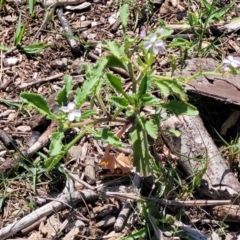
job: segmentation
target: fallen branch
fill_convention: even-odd
[[[63,74],[65,73],[60,73],[52,76],[37,80],[38,81],[34,81],[29,83],[24,83],[22,84],[17,88],[22,89],[35,85],[45,83],[50,81],[53,80],[57,79],[65,75]]]
[[[165,132],[162,133],[163,138],[170,148],[173,153],[179,155],[181,165],[187,174],[193,178],[195,174],[203,169],[207,160],[207,169],[203,175],[201,183],[198,189],[201,193],[208,196],[213,199],[226,199],[233,198],[239,194],[240,190],[240,184],[233,173],[230,170],[225,161],[221,156],[219,151],[205,128],[201,119],[199,116],[190,117],[188,116],[180,116],[178,117],[174,116],[161,123],[161,126],[163,130],[173,129],[181,132],[181,137],[175,137]]]
[[[3,240],[9,237],[14,235],[20,231],[24,229],[40,219],[53,213],[64,209],[69,205],[73,206],[74,207],[79,203],[83,201],[95,201],[98,199],[98,195],[94,192],[91,190],[85,190],[78,192],[79,191],[70,192],[61,196],[54,201],[51,202],[39,208],[33,212],[24,217],[18,221],[11,224],[5,227],[0,230],[0,239]]]
[[[81,52],[80,46],[79,45],[75,39],[73,37],[73,33],[68,22],[68,21],[63,14],[63,12],[62,8],[58,8],[60,9],[57,9],[57,14],[59,21],[60,21],[65,33],[65,36],[71,48],[74,52]]]

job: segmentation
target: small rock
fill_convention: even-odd
[[[5,20],[10,23],[12,23],[17,21],[17,17],[15,16],[11,16],[9,15],[5,17]]]
[[[82,10],[90,7],[91,5],[91,3],[89,2],[83,2],[83,3],[79,5],[71,6],[70,5],[65,7],[65,9],[70,10]]]
[[[97,22],[92,22],[91,25],[91,27],[95,27],[96,26],[100,24]]]
[[[119,16],[119,12],[116,12],[112,14],[108,19],[108,20],[111,26],[112,25],[115,23]]]
[[[18,126],[16,129],[21,132],[27,132],[31,131],[31,127],[30,126],[22,125],[23,126]]]
[[[14,57],[10,57],[8,58],[4,58],[3,60],[3,64],[5,67],[12,66],[16,65],[19,61],[19,58]]]
[[[68,159],[79,158],[82,150],[82,147],[80,146],[72,146],[69,150],[67,154]]]
[[[101,23],[105,23],[105,18],[101,17],[100,16],[100,21]]]
[[[92,40],[96,38],[97,35],[92,33],[90,33],[87,37],[87,38]]]
[[[51,63],[51,67],[57,69],[62,69],[66,67],[67,65],[68,59],[67,58],[64,58],[55,60]]]

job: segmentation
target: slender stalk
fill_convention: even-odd
[[[133,93],[136,93],[137,88],[136,90],[137,83],[136,80],[134,76],[133,67],[132,69],[132,64],[130,61],[128,64],[128,71],[130,75],[132,82],[132,89]]]
[[[71,128],[78,127],[82,127],[90,125],[94,125],[105,122],[117,122],[126,123],[130,121],[127,120],[122,118],[118,118],[114,119],[107,117],[108,118],[104,118],[89,120],[83,122],[75,123],[73,123],[69,124],[64,130]]]
[[[187,83],[196,78],[200,76],[221,76],[224,74],[216,72],[215,71],[213,72],[198,72],[195,74],[185,79],[186,84]]]

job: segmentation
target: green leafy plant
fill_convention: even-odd
[[[36,4],[36,0],[28,0],[28,3],[30,15],[32,17],[34,17],[35,13],[34,12],[34,8]]]
[[[0,8],[4,7],[6,4],[6,0],[0,0]]]
[[[210,49],[214,49],[218,52],[222,52],[212,43],[208,43],[207,46],[203,46],[203,43],[206,37],[207,32],[208,34],[208,29],[211,24],[222,19],[225,14],[230,10],[231,10],[234,5],[234,2],[224,7],[218,7],[219,2],[215,0],[211,2],[209,2],[205,0],[200,0],[201,5],[199,8],[198,12],[192,12],[191,9],[191,1],[188,2],[188,23],[190,24],[191,28],[192,31],[196,38],[196,41],[192,43],[192,50],[194,47],[196,51],[196,55],[202,57],[206,56],[209,52]],[[218,39],[218,37],[215,41],[215,43]]]
[[[18,20],[16,30],[14,36],[14,46],[21,52],[27,54],[34,54],[42,51],[47,48],[51,46],[51,44],[45,44],[41,42],[39,42],[27,45],[28,46],[24,46],[21,44],[26,28],[26,24],[22,26],[22,18],[20,13]],[[7,47],[0,45],[0,49],[6,51],[10,49]],[[32,6],[33,3],[29,4]]]
[[[153,66],[156,55],[162,51],[166,51],[165,40],[173,31],[165,28],[157,29],[148,35],[144,32],[140,33],[141,38],[139,42],[139,35],[132,38],[127,35],[126,31],[128,16],[128,5],[124,4],[120,10],[120,16],[123,32],[123,45],[115,40],[111,41],[104,41],[104,46],[109,52],[108,56],[100,58],[93,67],[85,66],[86,72],[86,79],[81,87],[76,90],[73,98],[73,102],[68,103],[69,95],[73,93],[73,88],[71,76],[66,75],[64,78],[64,86],[57,96],[56,101],[61,108],[57,114],[52,113],[49,108],[45,99],[37,94],[21,92],[21,97],[24,102],[33,107],[50,119],[57,121],[58,125],[57,131],[51,135],[50,152],[49,156],[45,161],[47,169],[50,170],[54,168],[64,156],[70,147],[72,146],[87,132],[91,133],[94,137],[114,146],[124,146],[120,138],[130,125],[128,142],[133,146],[133,164],[138,172],[144,176],[148,176],[154,164],[154,158],[149,148],[151,144],[158,137],[160,130],[161,112],[165,111],[169,115],[194,115],[198,114],[197,109],[192,105],[188,103],[188,97],[182,86],[183,82],[188,82],[197,77],[203,75],[215,75],[220,76],[226,73],[236,73],[236,68],[240,63],[231,57],[227,58],[214,71],[210,72],[206,72],[200,71],[193,75],[187,78],[167,76],[166,74],[155,75]],[[124,80],[118,76],[106,71],[111,67],[116,67],[120,68],[128,74],[131,80],[130,92],[126,92],[124,88]],[[106,125],[101,131],[95,131],[93,127],[101,123],[108,123],[112,121],[121,122],[125,124],[121,131],[115,135]],[[81,128],[80,134],[73,139],[70,143],[63,144],[64,133],[67,129],[77,127]],[[102,118],[95,118],[97,112],[93,109],[94,101],[98,102],[106,116]],[[141,113],[144,107],[154,107],[155,113],[147,116]],[[90,101],[90,109],[82,113],[79,110],[86,100]],[[102,97],[106,88],[108,89],[105,101]],[[157,90],[160,98],[153,94],[153,90]],[[176,67],[174,61],[172,64],[173,72]],[[113,112],[109,112],[106,106],[111,108]],[[173,134],[179,136],[178,132],[172,131]]]
[[[14,46],[18,46],[20,44],[23,37],[25,31],[26,25],[22,26],[21,25],[21,13],[20,13],[17,24],[16,31],[14,37]]]

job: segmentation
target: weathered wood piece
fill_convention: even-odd
[[[186,90],[217,99],[227,103],[232,103],[240,106],[240,74],[234,75],[230,75],[224,76],[204,76],[198,77],[184,86]],[[188,77],[194,74],[200,70],[205,71],[213,71],[217,67],[219,63],[212,59],[204,58],[206,59],[192,59],[187,61],[187,66],[182,72],[178,71],[175,75],[177,76]],[[240,58],[235,57],[239,60]]]
[[[214,218],[220,221],[229,222],[240,222],[240,216],[239,212],[240,210],[240,206],[238,205],[226,205],[224,206],[215,206],[212,210],[211,214]]]
[[[94,191],[90,190],[84,190],[79,192],[77,191],[67,193],[69,194],[64,194],[60,197],[45,205],[22,218],[20,220],[8,225],[0,230],[0,239],[3,240],[9,237],[14,235],[18,232],[34,223],[45,216],[48,216],[53,213],[61,210],[68,207],[70,205],[71,207],[75,207],[79,202],[86,201],[96,201],[98,198],[98,196]]]
[[[213,199],[226,199],[233,198],[240,193],[240,184],[220,154],[212,139],[205,128],[201,119],[199,116],[189,117],[191,116],[178,116],[180,117],[173,116],[161,123],[162,130],[172,129],[180,131],[182,136],[178,137],[175,137],[167,133],[163,132],[162,135],[165,141],[173,153],[179,155],[181,165],[187,174],[192,177],[200,170],[204,167],[205,161],[202,159],[206,159],[207,163],[207,169],[203,176],[201,184],[198,190],[203,194]]]
[[[55,6],[60,7],[58,6],[72,5],[79,4],[85,2],[85,0],[43,0],[42,3],[43,1],[43,5],[45,5],[47,7],[51,6]]]

